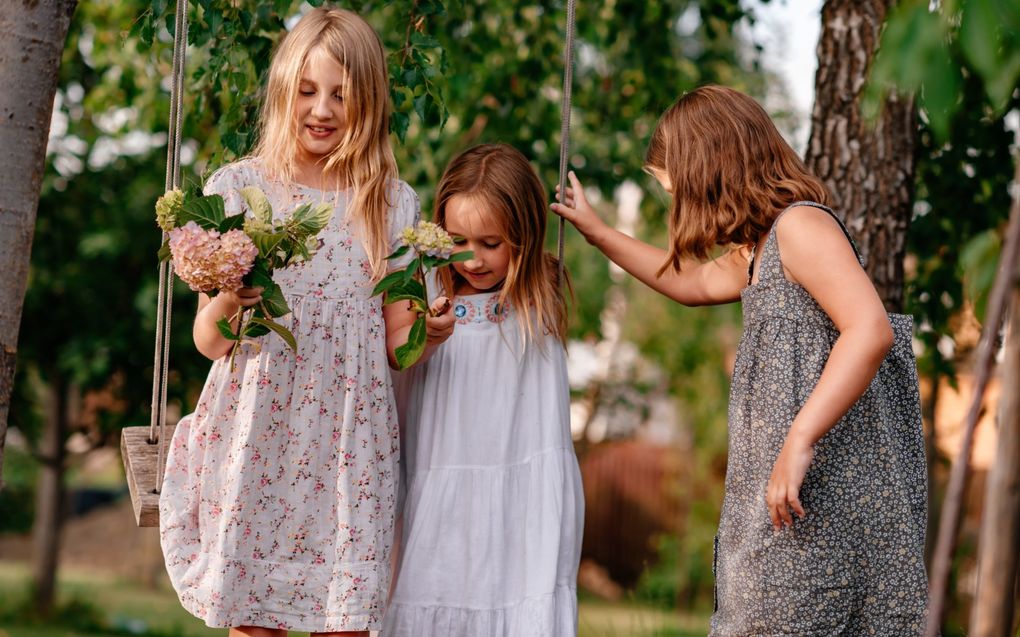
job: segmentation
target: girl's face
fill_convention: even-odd
[[[445,228],[453,236],[455,245],[454,253],[469,250],[473,252],[473,259],[453,264],[455,269],[466,282],[469,289],[457,291],[466,294],[489,291],[500,288],[507,275],[511,259],[511,250],[503,235],[495,217],[478,198],[459,195],[451,198],[446,204],[445,217]]]
[[[346,120],[342,96],[342,87],[346,69],[320,47],[310,50],[300,77],[297,95],[294,104],[294,116],[298,125],[298,143],[300,158],[311,163],[317,162],[335,149],[341,139]]]

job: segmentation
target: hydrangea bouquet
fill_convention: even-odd
[[[249,187],[240,190],[253,215],[225,215],[223,198],[218,195],[203,196],[186,194],[179,190],[168,191],[156,202],[156,221],[168,236],[159,252],[160,260],[172,259],[175,272],[192,290],[213,296],[222,291],[234,291],[242,287],[263,287],[260,304],[250,308],[241,308],[231,320],[221,319],[216,324],[224,338],[235,341],[230,360],[245,338],[253,338],[274,331],[295,351],[296,341],[292,333],[271,319],[291,313],[281,289],[271,278],[274,270],[310,259],[321,243],[316,237],[332,217],[333,209],[329,204],[306,204],[296,208],[282,221],[274,222],[271,203],[259,188]],[[235,332],[230,325],[235,318],[239,321]]]
[[[418,315],[412,326],[406,343],[396,348],[395,356],[399,369],[404,369],[415,363],[424,353],[426,341],[426,315],[434,315],[428,304],[427,274],[430,270],[471,259],[474,254],[468,250],[453,254],[454,240],[440,225],[421,220],[416,226],[408,226],[401,232],[401,244],[387,259],[396,259],[413,250],[415,256],[404,269],[391,272],[379,282],[373,291],[373,295],[385,293],[385,304],[406,300]]]

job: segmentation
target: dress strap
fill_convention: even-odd
[[[851,246],[859,263],[863,266],[863,259],[854,241],[844,223],[834,212],[830,207],[811,201],[798,201],[784,208],[775,219],[769,231],[762,253],[761,265],[763,277],[768,273],[776,273],[783,277],[782,268],[776,236],[774,231],[781,217],[794,207],[805,206],[811,206],[822,210],[829,214],[837,223]],[[753,277],[756,250],[757,246],[753,245],[748,270],[748,285],[750,285]]]

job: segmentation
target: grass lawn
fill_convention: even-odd
[[[65,608],[63,620],[58,624],[41,624],[13,616],[11,611],[27,599],[29,570],[24,564],[0,561],[0,637],[123,637],[133,635],[146,635],[164,637],[223,637],[227,631],[209,628],[183,610],[172,590],[165,586],[150,589],[100,573],[80,571],[63,572],[59,584],[58,603]],[[579,637],[701,637],[707,633],[707,617],[675,614],[630,603],[612,603],[582,599],[579,608]]]

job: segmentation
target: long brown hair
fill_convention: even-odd
[[[287,182],[292,181],[296,168],[298,125],[293,113],[302,71],[311,51],[317,47],[334,58],[346,71],[341,85],[346,123],[341,141],[326,159],[322,170],[336,179],[337,183],[352,187],[355,193],[351,215],[360,227],[374,277],[378,280],[385,272],[388,249],[387,228],[390,195],[398,174],[389,138],[389,87],[385,54],[381,41],[371,26],[355,13],[342,9],[319,7],[306,14],[283,40],[273,57],[268,78],[260,125],[259,141],[254,153],[270,173]]]
[[[502,144],[485,144],[471,148],[455,157],[448,165],[437,187],[434,221],[445,228],[447,204],[456,196],[468,196],[480,202],[486,213],[493,215],[501,233],[501,238],[510,248],[510,263],[499,299],[501,303],[508,301],[515,308],[526,339],[533,340],[537,332],[552,334],[564,342],[566,331],[566,303],[557,281],[557,259],[543,249],[546,230],[548,201],[545,190],[537,174],[524,155],[512,147]],[[441,275],[444,286],[451,296],[462,279],[453,268],[445,268]]]
[[[791,204],[805,199],[828,205],[830,196],[824,184],[810,172],[779,132],[766,112],[755,100],[740,92],[726,87],[709,85],[698,88],[684,95],[661,116],[649,144],[645,163],[646,169],[655,169],[668,175],[672,188],[672,204],[669,219],[670,248],[668,258],[659,271],[660,276],[667,268],[680,269],[681,259],[690,256],[704,261],[715,246],[748,246],[756,244],[761,235],[768,231],[777,215]]]

